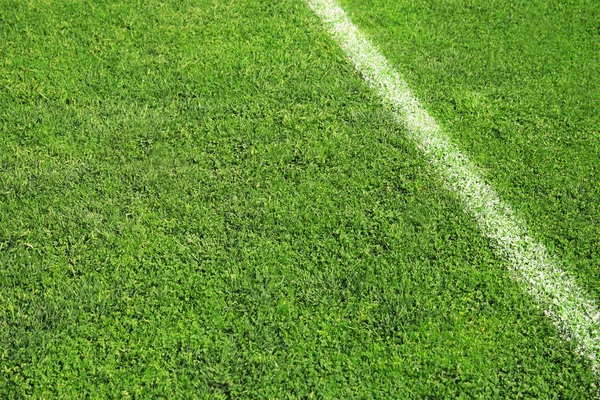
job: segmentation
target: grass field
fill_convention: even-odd
[[[364,81],[303,1],[156,1],[0,0],[0,398],[164,398],[405,398],[490,397],[589,398],[597,393],[598,378],[515,281],[475,224]],[[464,152],[485,172],[485,177],[593,298],[600,301],[599,250],[600,84],[600,2],[563,2],[342,0],[348,15],[404,76],[424,105]]]

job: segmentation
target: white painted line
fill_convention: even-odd
[[[528,235],[523,223],[516,217],[511,209],[484,180],[473,163],[452,143],[444,132],[410,92],[407,84],[384,57],[360,32],[334,0],[304,0],[320,18],[330,33],[371,87],[393,111],[394,118],[407,128],[408,134],[433,166],[445,184],[459,199],[467,212],[473,215],[483,233],[490,239],[496,252],[507,260],[513,275],[535,299],[566,339],[575,343],[577,352],[590,360],[593,371],[598,375],[600,348],[600,314],[593,300],[558,266],[559,262],[551,257],[543,245]]]

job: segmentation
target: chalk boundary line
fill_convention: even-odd
[[[490,239],[495,253],[506,259],[513,276],[536,301],[564,337],[574,343],[578,354],[590,360],[593,372],[598,376],[600,369],[598,357],[600,353],[600,313],[594,301],[576,284],[575,280],[558,267],[559,261],[549,255],[544,245],[528,235],[525,226],[508,205],[502,201],[490,185],[478,174],[476,166],[459,150],[412,94],[407,84],[386,59],[349,19],[344,10],[333,0],[304,0],[320,19],[364,79],[386,105],[391,106],[394,120],[406,127],[409,137],[424,154],[441,178],[445,186],[457,196],[466,211],[474,217],[480,230]]]

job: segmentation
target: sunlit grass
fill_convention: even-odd
[[[0,397],[215,397],[219,398],[370,397],[587,397],[594,383],[591,372],[508,277],[502,261],[494,258],[485,240],[428,167],[301,1],[270,2],[152,1],[140,2],[0,1],[0,344]]]

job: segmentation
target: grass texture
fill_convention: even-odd
[[[591,371],[515,284],[467,215],[437,178],[302,1],[32,1],[0,0],[0,398],[44,397],[139,398],[426,397],[589,397],[597,387]]]

